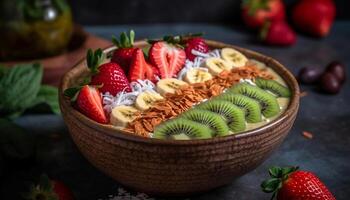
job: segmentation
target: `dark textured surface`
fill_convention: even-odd
[[[250,173],[234,181],[229,185],[189,199],[201,200],[218,199],[269,199],[269,195],[263,194],[259,187],[261,181],[267,177],[267,168],[272,165],[298,165],[303,169],[315,172],[326,184],[338,199],[347,199],[350,195],[350,176],[348,172],[350,165],[350,137],[349,133],[350,127],[350,106],[348,102],[350,98],[350,88],[348,81],[340,94],[331,96],[316,93],[312,87],[300,87],[309,94],[301,99],[300,111],[293,129],[282,145],[266,162]],[[350,31],[350,23],[337,23],[329,37],[321,40],[313,39],[300,36],[296,45],[290,48],[272,48],[259,45],[251,40],[253,36],[230,27],[207,25],[171,25],[100,27],[87,27],[87,30],[98,35],[109,38],[113,34],[117,34],[123,30],[134,28],[137,34],[137,38],[156,37],[169,33],[180,33],[205,31],[207,39],[214,39],[252,49],[274,57],[286,66],[295,74],[301,66],[313,64],[321,67],[333,60],[339,60],[346,63],[349,77],[350,65],[350,43],[349,39]],[[80,154],[72,142],[61,118],[50,115],[42,116],[24,116],[16,121],[26,127],[38,136],[40,140],[39,158],[41,162],[41,167],[53,177],[59,178],[65,182],[72,188],[78,199],[91,199],[106,198],[111,194],[116,194],[119,185],[109,178],[91,166]],[[315,136],[312,140],[305,139],[302,135],[302,131],[311,131]]]
[[[209,0],[178,0],[174,1],[158,0],[111,0],[97,1],[75,0],[70,2],[72,6],[75,19],[78,23],[94,25],[92,24],[110,24],[114,25],[119,24],[148,23],[154,23],[205,22],[218,23],[237,24],[241,23],[240,12],[241,0],[221,0],[217,1]],[[350,15],[348,11],[350,4],[350,0],[334,0],[337,8],[337,19],[349,19]],[[287,10],[290,11],[294,4],[300,0],[283,0],[287,7]]]

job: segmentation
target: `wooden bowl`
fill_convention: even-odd
[[[252,170],[262,163],[282,142],[290,130],[296,117],[299,105],[299,87],[293,75],[282,65],[274,59],[246,49],[214,41],[206,41],[211,48],[232,47],[244,53],[248,58],[252,58],[268,64],[272,68],[283,78],[291,89],[293,94],[288,108],[282,115],[265,126],[235,135],[202,140],[177,141],[173,140],[162,140],[140,137],[128,134],[109,125],[103,125],[93,121],[83,115],[73,108],[69,100],[63,96],[63,91],[67,88],[73,86],[76,80],[88,71],[84,59],[72,69],[64,75],[60,88],[59,97],[62,114],[65,122],[75,143],[85,157],[96,167],[122,184],[142,192],[164,196],[172,195],[177,196],[186,195],[203,192],[229,183],[234,179]],[[145,45],[145,42],[141,41],[136,43],[138,47]],[[115,48],[107,48],[104,52],[110,52]]]

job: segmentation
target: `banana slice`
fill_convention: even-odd
[[[231,48],[223,48],[221,51],[221,57],[225,60],[231,63],[235,67],[241,67],[245,66],[245,65],[248,60],[243,54],[236,50]]]
[[[123,127],[127,126],[128,123],[133,121],[134,120],[136,116],[136,112],[138,112],[139,111],[135,108],[131,106],[128,106],[123,105],[113,108],[113,109],[110,116],[110,120],[111,124],[119,127]]]
[[[138,95],[138,97],[136,99],[135,104],[138,109],[144,111],[142,110],[146,110],[151,107],[151,106],[155,101],[162,100],[163,98],[159,93],[147,91]]]
[[[206,58],[205,64],[207,68],[208,68],[210,73],[214,75],[218,75],[220,73],[225,70],[229,71],[230,70],[234,67],[233,66],[231,63],[224,60],[220,58],[212,57],[207,59]]]
[[[194,68],[189,70],[188,70],[186,74],[185,75],[184,80],[189,83],[191,84],[195,83],[199,83],[204,82],[208,80],[212,79],[212,75],[208,72],[202,69]]]
[[[157,84],[157,90],[160,94],[164,96],[167,93],[173,93],[182,86],[187,84],[186,82],[173,78],[168,78],[164,79],[161,79]]]

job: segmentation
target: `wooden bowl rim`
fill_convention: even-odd
[[[111,125],[107,125],[101,124],[90,119],[75,109],[67,98],[63,96],[63,91],[68,87],[70,78],[76,74],[80,74],[85,67],[82,63],[85,62],[85,57],[80,60],[72,69],[65,73],[61,80],[61,83],[59,89],[59,94],[60,106],[63,112],[72,116],[80,122],[102,134],[106,135],[112,139],[120,139],[137,142],[140,142],[151,145],[173,145],[177,146],[198,145],[204,145],[232,140],[240,138],[245,138],[257,135],[278,124],[282,121],[291,116],[298,110],[300,94],[299,86],[293,74],[280,63],[274,59],[254,51],[249,50],[244,48],[211,40],[206,40],[209,46],[215,48],[230,47],[236,49],[249,57],[258,57],[257,61],[266,60],[269,62],[269,67],[273,68],[287,83],[291,89],[293,95],[290,99],[289,107],[277,118],[263,126],[252,130],[241,132],[241,133],[224,136],[207,139],[187,140],[167,140],[151,138],[147,138],[131,134],[121,130]],[[147,44],[146,40],[137,40],[134,45],[137,46],[141,46]],[[113,51],[117,47],[111,46],[102,50],[106,53]]]

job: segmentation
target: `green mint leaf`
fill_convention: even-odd
[[[56,114],[60,114],[60,111],[58,99],[58,89],[55,87],[50,86],[46,85],[42,85],[38,93],[37,97],[33,103],[32,107],[37,105],[40,104],[45,104],[49,106],[52,112]]]
[[[39,92],[43,73],[43,70],[40,64],[20,64],[12,67],[8,69],[0,80],[0,113],[6,117],[13,118],[17,117],[22,113],[28,108],[31,107]]]
[[[43,190],[48,192],[53,190],[53,185],[52,187],[51,181],[47,175],[46,174],[42,174],[40,177],[39,181],[39,185]]]

